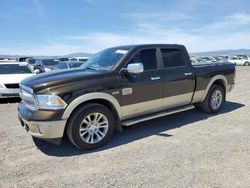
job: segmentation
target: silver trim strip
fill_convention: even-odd
[[[190,110],[195,108],[195,106],[193,105],[188,105],[190,106],[185,106],[185,107],[173,110],[166,111],[164,112],[160,112],[152,116],[148,116],[140,119],[133,120],[129,120],[122,122],[122,125],[126,126],[130,126],[134,124],[136,124],[140,122],[142,122],[153,119],[161,117],[168,115],[169,115],[185,111]]]

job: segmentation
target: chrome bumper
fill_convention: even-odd
[[[19,95],[20,89],[13,89],[5,88],[1,88],[0,91],[0,98],[6,98],[19,97]]]
[[[62,138],[64,133],[64,131],[66,124],[66,120],[54,121],[28,121],[21,117],[19,113],[18,117],[21,124],[26,130],[28,132],[33,136],[38,138],[47,139]]]

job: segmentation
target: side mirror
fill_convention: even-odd
[[[34,72],[35,74],[39,74],[40,73],[39,69],[35,69]]]
[[[144,67],[142,63],[132,63],[127,65],[127,69],[128,73],[138,74],[139,73],[143,73],[144,69]]]

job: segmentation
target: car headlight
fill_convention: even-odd
[[[0,88],[6,88],[1,84],[0,84]]]
[[[44,68],[45,72],[48,72],[52,70],[53,69],[48,68]]]
[[[37,108],[41,109],[56,110],[61,109],[65,109],[67,105],[67,103],[58,96],[54,94],[44,94],[42,95],[37,95],[38,105],[40,106]]]

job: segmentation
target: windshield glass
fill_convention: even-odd
[[[70,63],[69,66],[71,68],[75,68],[79,67],[84,63],[79,63],[81,62],[77,63]]]
[[[44,66],[54,66],[58,64],[60,62],[58,60],[50,59],[44,59],[46,60],[42,60]]]
[[[127,46],[127,48],[123,47],[125,48],[110,48],[102,51],[94,55],[87,61],[81,67],[85,69],[104,70],[111,70],[121,59],[124,55],[128,53],[129,49]]]
[[[36,59],[30,59],[26,60],[27,63],[32,65],[35,64]]]
[[[32,72],[29,66],[28,67],[26,63],[26,65],[12,64],[0,64],[0,74],[25,74],[32,73]]]

